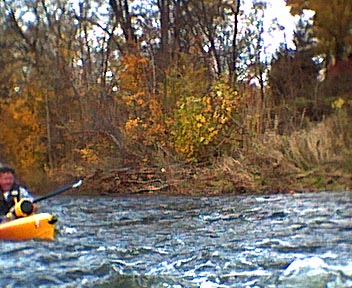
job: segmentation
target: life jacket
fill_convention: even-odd
[[[10,192],[9,190],[10,195],[8,200],[4,198],[4,193],[0,188],[0,216],[2,215],[6,215],[15,204],[16,202],[20,201],[21,194],[20,191],[20,186],[16,184],[11,188]]]

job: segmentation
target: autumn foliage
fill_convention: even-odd
[[[181,5],[182,0],[171,3],[164,0],[155,2],[152,10],[142,4],[133,6],[131,1],[110,1],[105,13],[95,9],[99,1],[82,2],[78,10],[64,1],[38,1],[30,5],[25,1],[5,2],[0,5],[1,34],[0,39],[0,162],[13,165],[23,177],[35,183],[47,178],[90,174],[97,171],[129,167],[151,166],[178,174],[170,168],[182,164],[194,167],[208,167],[207,177],[211,177],[211,167],[215,166],[220,176],[237,185],[269,185],[270,175],[310,175],[311,170],[320,175],[326,175],[325,164],[332,160],[339,168],[341,173],[351,173],[352,169],[345,159],[351,155],[351,137],[347,127],[352,115],[351,57],[352,37],[351,33],[352,17],[351,1],[312,1],[288,0],[292,13],[302,18],[295,36],[296,51],[283,43],[270,61],[263,41],[265,6],[254,3],[250,11],[242,10],[243,1],[234,1],[231,5],[226,1],[189,1],[188,5]],[[304,20],[306,9],[315,10],[312,20]],[[268,33],[284,29],[273,21]],[[235,176],[229,167],[233,167],[241,177],[235,181]],[[321,81],[316,80],[322,71],[326,73]],[[30,21],[24,17],[26,13],[33,16]],[[336,136],[340,145],[331,142]],[[274,171],[280,165],[286,169]]]

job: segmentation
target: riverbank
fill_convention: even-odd
[[[255,160],[262,165],[251,165],[248,158],[243,163],[228,156],[220,159],[211,165],[170,165],[166,167],[133,167],[103,170],[99,169],[84,177],[84,183],[77,193],[95,195],[112,195],[116,196],[135,195],[205,196],[256,194],[266,194],[329,191],[350,191],[352,187],[352,175],[341,173],[338,168],[331,172],[326,171],[327,167],[315,168],[304,173],[288,163],[267,162],[262,159]]]
[[[227,155],[203,155],[204,160],[190,163],[179,159],[176,154],[166,149],[155,151],[151,149],[147,155],[135,153],[131,146],[122,159],[116,157],[121,154],[109,154],[107,158],[102,157],[92,164],[84,159],[66,164],[64,169],[52,170],[47,183],[41,182],[43,192],[47,191],[48,187],[56,187],[75,178],[83,176],[85,181],[79,193],[87,193],[97,195],[130,195],[153,194],[178,195],[209,195],[289,193],[311,191],[352,191],[352,131],[350,127],[350,117],[337,114],[305,129],[293,132],[289,135],[281,135],[275,132],[253,137],[241,147],[234,147],[228,150]]]

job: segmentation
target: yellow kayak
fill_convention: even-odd
[[[26,217],[20,218],[3,223],[0,224],[0,240],[6,240],[19,241],[35,239],[40,240],[54,240],[55,228],[55,224],[57,220],[52,214],[48,213],[39,213],[41,214],[36,214]]]

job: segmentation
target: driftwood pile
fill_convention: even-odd
[[[92,174],[85,177],[86,188],[91,192],[102,195],[115,194],[119,194],[123,195],[128,194],[135,194],[152,193],[157,191],[162,192],[167,190],[170,186],[163,171],[157,168],[128,168],[114,169],[106,171],[101,170],[97,170]]]

